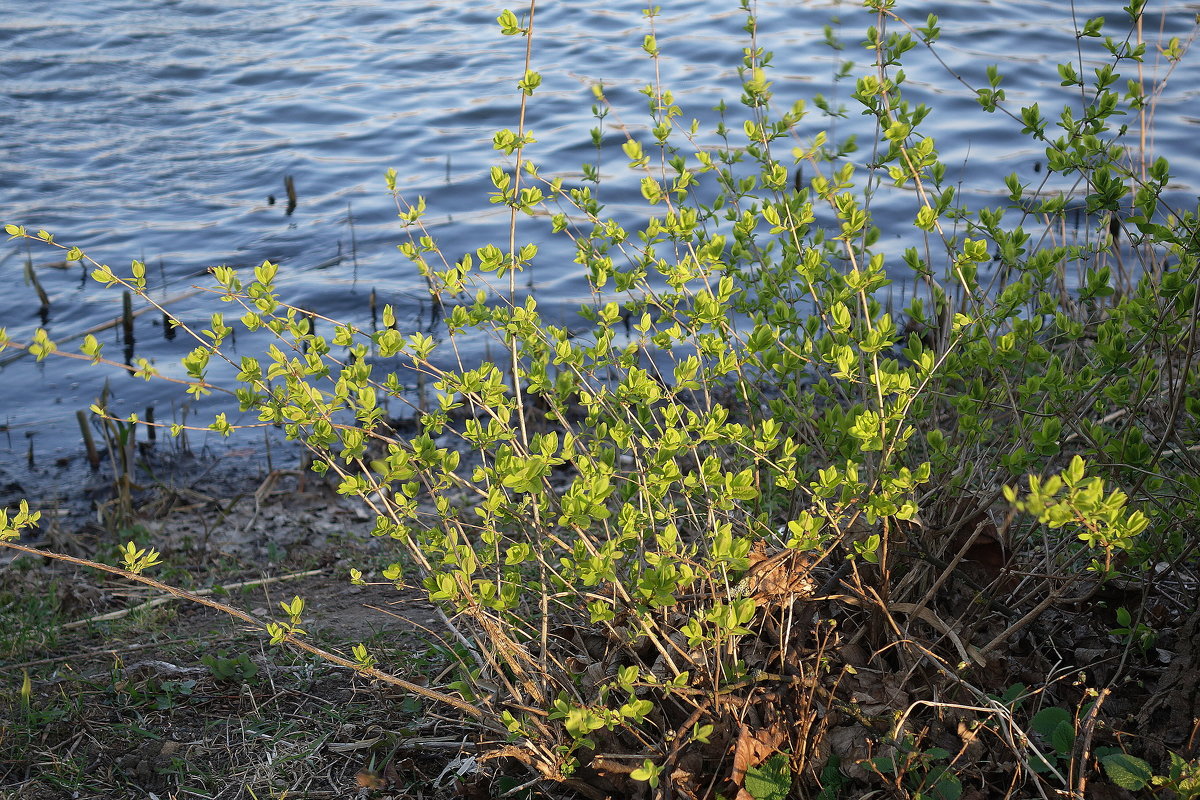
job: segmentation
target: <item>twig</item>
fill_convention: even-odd
[[[828,599],[839,600],[848,604],[870,609],[877,606],[889,613],[894,611],[920,619],[948,638],[954,646],[963,662],[986,666],[987,661],[983,654],[988,648],[979,649],[963,641],[954,630],[930,609],[917,604],[896,602],[887,603],[880,599],[872,602],[849,595],[827,595],[816,599],[824,600]]]
[[[1050,591],[1049,595],[1024,616],[978,650],[979,655],[983,656],[1002,644],[1009,638],[1022,630],[1038,618],[1052,605],[1057,602],[1063,601],[1063,595],[1074,582],[1073,581]],[[1097,591],[1101,584],[1097,583],[1087,592],[1079,598],[1072,598],[1076,602],[1082,602],[1087,599]]]
[[[5,664],[5,670],[16,670],[48,665],[66,661],[83,660],[92,656],[108,654],[117,655],[143,649],[159,646],[167,646],[178,643],[188,641],[188,639],[171,639],[163,641],[155,641],[145,642],[123,646],[119,648],[111,647],[94,649],[76,652],[65,655],[40,659],[12,665]]]
[[[686,734],[702,717],[709,710],[704,706],[698,706],[692,714],[675,732],[675,743],[664,762],[662,770],[667,777],[661,793],[662,800],[671,800],[673,795],[674,783],[672,776],[676,762],[680,752],[689,741]]]
[[[172,596],[153,598],[136,606],[105,613],[65,624],[60,627],[65,630],[75,629],[96,622],[109,621],[123,618],[133,613],[145,610],[165,604],[177,598]],[[317,575],[321,573],[319,569],[279,576],[264,578],[224,585],[196,591],[195,596],[206,596],[211,595],[220,590],[227,592],[238,589],[257,586]]]
[[[1109,688],[1101,689],[1081,725],[1083,735],[1078,741],[1072,755],[1071,768],[1078,770],[1074,799],[1084,800],[1087,778],[1087,761],[1090,755],[1091,744],[1100,708],[1110,692]]]

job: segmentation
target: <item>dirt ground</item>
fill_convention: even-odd
[[[260,632],[211,608],[163,597],[121,578],[43,558],[0,551],[0,800],[126,798],[251,800],[315,798],[470,798],[494,796],[476,759],[487,746],[470,727],[429,703],[304,654],[270,646]],[[101,474],[43,497],[44,523],[24,544],[117,564],[116,545],[131,540],[164,553],[153,577],[194,592],[218,589],[210,596],[259,618],[282,618],[279,602],[305,598],[304,627],[311,642],[345,656],[355,643],[365,643],[383,671],[423,685],[443,688],[460,677],[460,661],[439,612],[426,601],[392,542],[371,538],[372,512],[297,468],[263,471],[261,453],[232,450],[217,459],[162,459],[123,509],[114,503],[112,479]],[[1193,573],[1180,567],[1155,584],[1116,581],[1097,589],[1085,603],[1051,605],[986,658],[970,679],[1002,704],[1012,692],[1027,692],[1029,708],[1085,709],[1088,687],[1112,687],[1094,727],[1094,747],[1122,748],[1159,766],[1170,754],[1200,759],[1200,621]],[[871,632],[880,628],[865,609],[830,599],[813,607],[813,617],[845,638],[821,644],[830,698],[845,707],[812,723],[814,750],[843,765],[831,797],[856,797],[879,782],[865,768],[879,752],[861,718],[886,719],[926,708],[929,686],[951,698],[955,687],[935,677],[904,684],[892,649],[871,644]],[[919,723],[924,753],[947,752],[962,775],[961,798],[984,800],[1022,771],[997,732],[973,723],[948,700]],[[1027,613],[995,596],[976,641],[985,641]],[[750,737],[785,724],[763,718],[755,726],[743,720],[738,745],[715,744],[711,757],[720,765]],[[950,584],[932,605],[946,618],[970,603],[970,592]],[[1113,635],[1122,607],[1141,609],[1146,634]],[[1144,797],[1101,779],[1098,769],[1086,796],[1105,799]],[[962,579],[1000,566],[981,563],[963,566]],[[384,569],[398,561],[403,575],[395,584],[381,577]],[[907,623],[909,634],[941,638],[916,621]],[[752,665],[761,643],[748,637],[744,657]],[[350,585],[350,568],[362,570],[368,586]]]
[[[214,609],[157,595],[151,590],[93,570],[8,551],[0,553],[0,798],[18,800],[73,798],[287,798],[434,796],[455,792],[475,746],[467,729],[417,699],[340,669],[268,644],[262,634]],[[378,573],[399,556],[390,543],[369,536],[374,517],[368,509],[293,469],[263,475],[259,453],[232,451],[219,459],[161,459],[158,479],[134,490],[125,529],[113,532],[112,480],[100,474],[81,487],[30,500],[46,510],[42,525],[22,543],[117,564],[115,545],[128,540],[162,551],[164,563],[151,571],[165,582],[194,591],[234,585],[213,598],[262,618],[282,618],[278,603],[299,596],[305,599],[304,628],[312,641],[344,656],[354,643],[365,642],[383,670],[419,682],[455,679],[453,648],[437,633],[443,626],[435,610],[411,584],[386,582]],[[361,569],[369,585],[350,585],[349,568]],[[97,523],[98,508],[110,524]]]

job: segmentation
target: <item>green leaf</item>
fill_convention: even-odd
[[[959,800],[962,794],[962,784],[958,777],[945,767],[935,767],[929,771],[924,782],[929,788],[923,795],[936,800]]]
[[[1103,767],[1106,775],[1114,784],[1121,788],[1131,791],[1138,791],[1150,785],[1153,774],[1150,766],[1146,761],[1112,748],[1102,748],[1097,750],[1097,756]]]
[[[501,29],[502,35],[515,35],[525,32],[519,25],[518,19],[515,13],[509,9],[505,9],[497,18],[497,22]]]
[[[642,766],[634,770],[629,776],[634,780],[644,782],[648,782],[652,788],[657,788],[660,779],[659,776],[662,768],[657,766],[649,759],[645,759]]]
[[[1075,733],[1073,725],[1069,722],[1064,722],[1056,726],[1050,738],[1053,746],[1058,753],[1065,756],[1069,754],[1073,749],[1075,738]]]
[[[782,753],[776,753],[760,766],[751,768],[746,771],[744,786],[746,791],[756,800],[786,800],[792,784],[789,756]]]
[[[1031,727],[1049,741],[1052,737],[1056,728],[1062,723],[1072,724],[1072,715],[1064,709],[1056,707],[1047,707],[1036,713],[1031,721]]]

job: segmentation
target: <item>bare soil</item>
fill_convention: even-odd
[[[457,789],[455,764],[474,750],[469,730],[420,701],[342,670],[267,644],[262,634],[212,608],[155,597],[151,591],[106,574],[47,559],[0,554],[0,798],[18,800],[81,798],[310,798],[438,796]],[[439,636],[440,618],[417,588],[380,579],[378,572],[397,557],[389,542],[371,538],[372,513],[297,470],[262,474],[260,453],[232,451],[221,458],[170,464],[169,476],[132,490],[126,529],[114,533],[96,522],[98,512],[114,519],[112,481],[101,474],[74,491],[60,490],[40,506],[49,510],[31,543],[46,549],[116,563],[115,544],[130,539],[162,551],[164,563],[152,570],[157,578],[194,591],[250,582],[214,598],[258,616],[282,618],[278,603],[296,596],[305,598],[304,628],[311,640],[342,654],[357,642],[365,642],[383,669],[414,681],[453,680],[455,663],[448,645]],[[348,580],[350,566],[363,570],[369,585],[353,586]]]
[[[497,788],[482,781],[475,757],[485,745],[467,725],[429,704],[300,654],[269,646],[261,635],[215,610],[174,600],[160,603],[142,586],[48,559],[0,557],[0,799],[131,798],[368,798],[494,796]],[[116,562],[115,545],[131,539],[164,553],[155,577],[194,591],[245,583],[215,598],[260,617],[281,617],[278,604],[297,595],[305,599],[304,628],[314,642],[345,655],[354,643],[365,642],[383,670],[416,682],[443,688],[458,677],[457,661],[438,612],[410,582],[394,585],[379,575],[399,554],[389,541],[372,538],[370,510],[295,469],[262,474],[260,453],[234,451],[219,460],[159,465],[158,479],[132,492],[124,512],[113,500],[112,481],[101,476],[76,491],[65,489],[42,506],[51,510],[34,541],[46,549]],[[702,762],[679,762],[679,785],[712,786],[713,775],[743,776],[779,749],[809,748],[811,764],[834,764],[835,797],[856,797],[881,784],[871,762],[901,756],[882,741],[878,722],[908,717],[917,753],[944,751],[962,784],[962,798],[981,800],[1005,795],[1022,770],[1004,733],[956,698],[956,686],[943,675],[921,673],[889,644],[896,632],[951,659],[956,653],[939,629],[976,597],[966,584],[986,585],[1009,568],[983,550],[968,557],[921,617],[900,610],[889,620],[835,597],[811,602],[795,635],[797,659],[819,658],[827,667],[816,706],[807,690],[759,683],[747,690],[736,720],[715,733]],[[1174,577],[1156,584],[1113,581],[1081,601],[1051,604],[968,669],[970,681],[1000,702],[1017,687],[1028,687],[1022,720],[1043,707],[1074,709],[1074,725],[1093,749],[1116,746],[1161,769],[1172,752],[1188,760],[1200,757],[1200,620],[1194,583]],[[789,666],[764,661],[797,618],[789,605],[769,614],[742,647],[746,665],[774,673]],[[642,797],[646,787],[598,756],[578,777],[585,796]],[[813,593],[804,564],[765,559],[753,586],[765,597]],[[1029,609],[1008,606],[998,590],[973,635],[977,645],[1012,627]],[[1114,634],[1117,608],[1134,609],[1153,634],[1148,642]],[[1086,798],[1144,798],[1107,780],[1093,760]],[[363,571],[369,585],[354,586],[347,580],[352,566]],[[822,714],[790,719],[792,705]],[[1086,712],[1103,686],[1102,713]],[[911,796],[911,782],[885,796]],[[123,530],[113,531],[120,512],[128,514]]]

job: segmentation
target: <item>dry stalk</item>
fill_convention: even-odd
[[[1074,800],[1084,800],[1087,780],[1087,761],[1090,756],[1091,744],[1097,723],[1098,716],[1101,706],[1110,693],[1109,687],[1099,691],[1095,700],[1081,724],[1083,735],[1076,740],[1070,765],[1070,771],[1079,773],[1075,776],[1075,791],[1073,796]]]
[[[129,615],[165,604],[177,598],[177,596],[167,596],[152,599],[135,606],[89,617],[62,625],[62,629],[69,630],[85,626],[91,623],[121,619]],[[321,574],[321,569],[302,572],[223,585],[209,589],[198,590],[194,592],[195,596],[209,596],[220,590],[230,592],[237,589],[254,587],[312,576]]]

